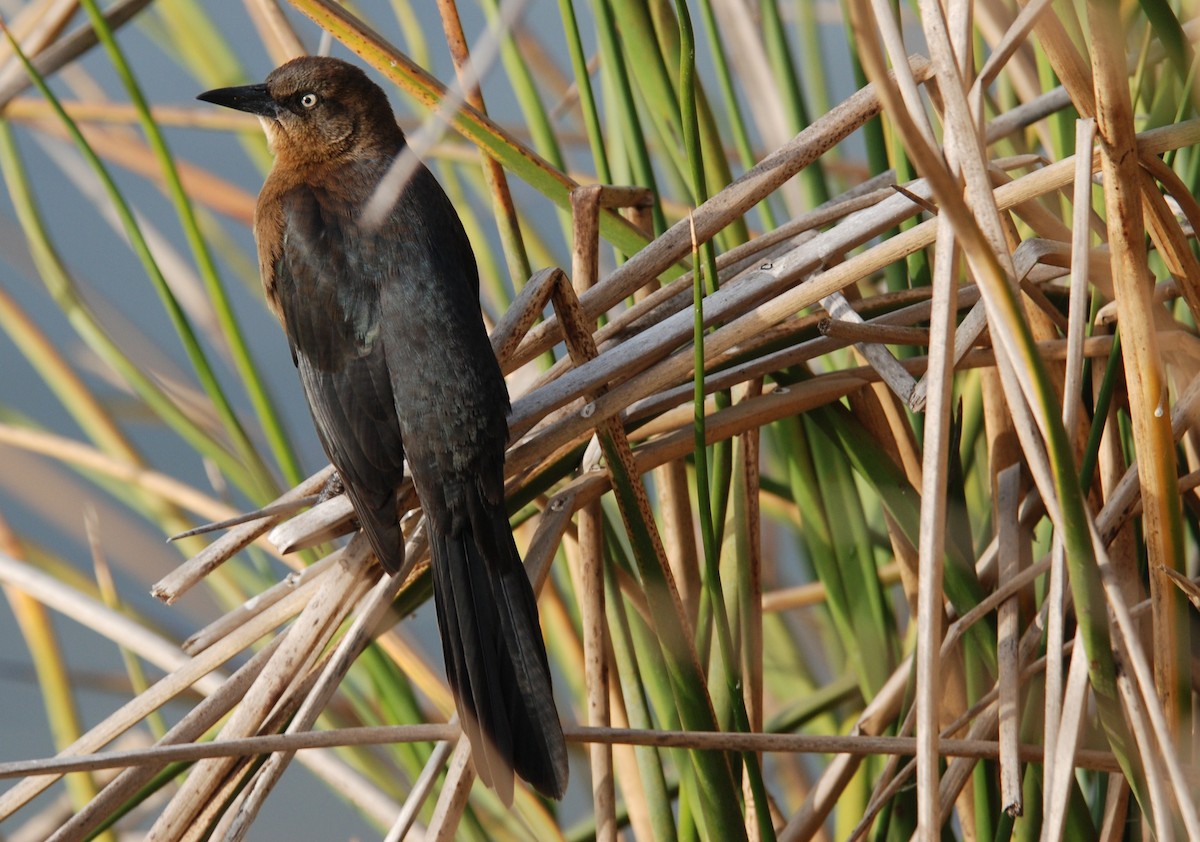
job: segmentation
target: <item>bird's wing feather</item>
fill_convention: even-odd
[[[335,206],[336,197],[302,185],[281,196],[282,240],[274,270],[274,289],[282,312],[292,352],[322,445],[343,479],[362,526],[382,564],[390,570],[398,569],[403,557],[403,543],[397,517],[397,489],[404,475],[404,451],[381,331],[378,280],[352,266],[354,249],[353,214]]]
[[[378,235],[358,243],[366,266],[384,267],[387,277],[380,285],[380,306],[389,337],[388,358],[409,464],[428,514],[431,502],[416,474],[423,470],[430,481],[425,485],[461,482],[481,476],[495,479],[497,498],[503,498],[502,476],[509,404],[507,390],[484,325],[478,297],[478,275],[470,243],[457,214],[430,171],[418,166]]]

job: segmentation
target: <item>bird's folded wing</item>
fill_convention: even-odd
[[[396,509],[396,491],[403,477],[403,444],[382,338],[377,280],[355,265],[353,217],[330,205],[336,199],[303,186],[284,195],[282,241],[274,271],[274,287],[283,315],[291,349],[323,447],[341,475],[363,528],[385,568],[397,568],[402,560],[403,547]]]

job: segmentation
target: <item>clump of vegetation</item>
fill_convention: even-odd
[[[104,8],[33,1],[8,21],[7,73],[0,78],[0,169],[22,237],[6,237],[0,320],[16,373],[37,388],[5,390],[0,442],[24,470],[3,471],[0,580],[24,637],[8,652],[34,664],[58,758],[9,763],[0,816],[11,838],[153,832],[158,839],[237,838],[279,820],[260,812],[293,759],[390,837],[581,838],[1200,838],[1194,781],[1196,564],[1196,316],[1200,311],[1194,49],[1177,4],[908,3],[895,12],[862,0],[810,4],[601,0],[514,11],[491,0],[468,10],[487,33],[467,39],[454,4],[363,4],[352,13],[328,0],[246,1],[242,19],[185,0]],[[512,811],[474,779],[443,677],[407,618],[429,599],[427,551],[419,510],[404,519],[409,567],[386,578],[357,535],[347,501],[315,497],[328,475],[303,414],[282,338],[261,300],[248,225],[268,153],[255,120],[186,103],[195,91],[256,80],[291,56],[320,48],[355,57],[392,93],[410,140],[454,197],[479,255],[483,303],[513,399],[507,478],[512,523],[536,588],[572,760],[572,789],[561,806],[519,788]],[[68,615],[125,658],[119,699],[89,728],[76,710],[85,667],[64,654],[51,614]],[[148,554],[144,540],[262,509],[253,518]],[[139,595],[153,586],[158,598],[187,605],[168,615]],[[29,802],[65,780],[59,799]]]

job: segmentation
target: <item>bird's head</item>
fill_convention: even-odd
[[[262,84],[212,90],[198,95],[198,99],[257,115],[265,130],[272,150],[279,159],[294,165],[333,163],[377,151],[392,153],[403,140],[385,93],[356,66],[331,57],[300,57],[276,68]]]

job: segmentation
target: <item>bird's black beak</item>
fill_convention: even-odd
[[[264,117],[275,117],[278,113],[278,105],[269,93],[266,83],[246,86],[222,88],[208,91],[198,95],[197,99]]]

